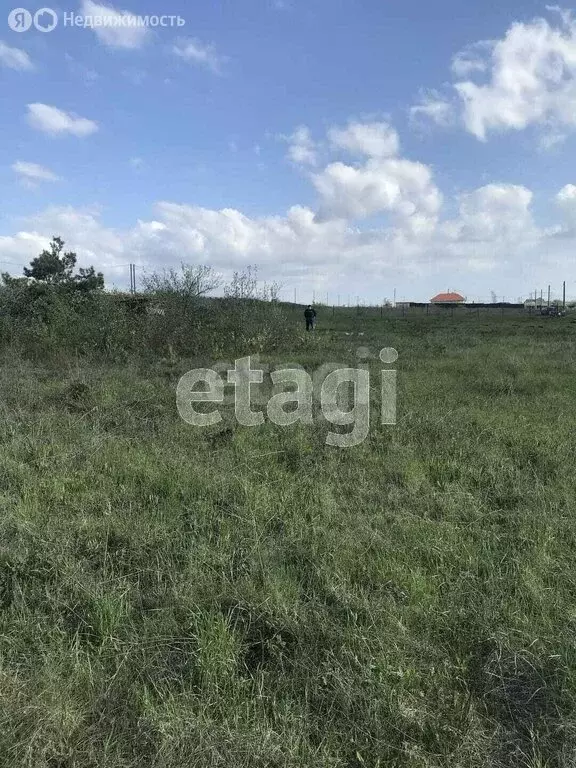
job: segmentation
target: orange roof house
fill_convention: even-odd
[[[435,304],[457,304],[465,302],[465,298],[459,294],[454,292],[449,292],[447,293],[441,293],[437,295],[430,300],[430,303]]]

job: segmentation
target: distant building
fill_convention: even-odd
[[[540,309],[547,305],[547,299],[536,297],[536,299],[530,298],[524,301],[524,308],[535,308]]]
[[[431,304],[442,305],[453,305],[464,304],[466,299],[458,293],[450,292],[448,293],[441,293],[432,298],[430,301]]]

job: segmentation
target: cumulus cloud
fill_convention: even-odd
[[[444,231],[452,240],[464,240],[474,242],[484,242],[499,243],[508,246],[522,240],[533,238],[535,229],[530,209],[533,196],[531,191],[522,186],[507,184],[489,184],[460,197],[459,218],[444,225]]]
[[[48,246],[50,240],[50,236],[27,231],[20,231],[11,236],[0,236],[0,256],[3,256],[11,262],[20,262],[24,265]]]
[[[566,234],[565,229],[571,234],[576,230],[576,185],[572,184],[567,184],[559,191],[556,197],[556,203],[562,215],[564,227],[555,234],[560,235]]]
[[[106,226],[98,209],[51,208],[25,222],[25,228],[12,237],[0,238],[0,254],[5,260],[26,262],[39,252],[56,231],[78,255],[82,266],[93,263],[104,271],[110,283],[125,275],[124,265],[129,261],[158,268],[177,265],[182,261],[209,264],[224,272],[258,263],[263,279],[309,280],[314,274],[321,274],[326,281],[336,279],[346,284],[358,279],[358,264],[369,285],[386,275],[390,278],[401,273],[416,276],[431,265],[484,270],[523,258],[528,250],[542,244],[543,234],[536,229],[531,219],[529,191],[522,188],[495,185],[471,192],[461,198],[459,211],[455,219],[436,223],[432,228],[411,227],[409,220],[400,216],[393,224],[362,231],[345,219],[319,220],[314,211],[304,206],[293,206],[282,216],[250,217],[235,209],[216,210],[168,201],[156,203],[152,217],[137,221],[130,229],[116,230]]]
[[[335,127],[329,130],[328,136],[332,146],[337,148],[344,149],[353,154],[364,155],[376,158],[385,158],[397,155],[400,147],[399,138],[395,129],[385,122],[371,122],[367,123],[351,122],[345,129]]]
[[[561,205],[576,206],[576,185],[570,184],[566,184],[560,191],[557,196],[557,200]]]
[[[79,137],[89,136],[97,131],[98,127],[97,122],[68,113],[53,106],[39,103],[28,104],[28,111],[27,118],[30,125],[36,129],[53,136],[69,134]]]
[[[27,247],[25,259],[39,254],[33,250],[38,242],[47,243],[55,233],[62,237],[70,248],[77,251],[84,263],[92,263],[100,267],[113,268],[125,258],[127,253],[131,253],[131,230],[124,232],[118,232],[103,225],[101,218],[101,209],[96,206],[81,208],[70,206],[57,207],[53,206],[33,216],[27,217],[24,221],[26,229],[15,236],[21,240],[26,235],[25,242]],[[6,240],[4,244],[5,254],[8,246]],[[25,248],[20,242],[20,253]]]
[[[58,176],[48,169],[38,164],[29,162],[17,161],[12,165],[12,169],[27,186],[35,186],[39,183],[45,181],[52,182],[60,180]]]
[[[554,137],[549,141],[543,140],[542,146],[553,145],[561,139],[564,130],[576,129],[576,24],[570,13],[561,11],[552,18],[537,18],[529,22],[516,22],[510,26],[503,38],[493,41],[481,41],[473,44],[455,56],[452,62],[452,71],[455,78],[450,97],[439,100],[427,100],[411,109],[412,117],[426,117],[436,122],[443,122],[450,110],[454,110],[465,129],[481,141],[485,141],[490,133],[511,130],[523,130],[531,126],[539,127]],[[551,13],[560,10],[548,8]]]
[[[222,68],[227,59],[217,53],[214,45],[203,43],[197,39],[181,38],[177,40],[172,49],[174,54],[178,57],[186,61],[202,66],[216,74],[221,74]]]
[[[0,64],[14,70],[27,71],[34,69],[34,66],[28,54],[23,50],[9,46],[0,40]]]
[[[54,233],[58,233],[78,255],[82,265],[92,263],[105,272],[110,283],[125,277],[127,261],[157,268],[177,265],[182,261],[210,264],[224,273],[258,263],[263,279],[290,279],[291,285],[321,275],[324,282],[338,281],[338,285],[358,284],[359,275],[366,275],[366,286],[404,274],[410,280],[432,268],[476,272],[508,268],[517,275],[526,261],[535,265],[543,252],[555,263],[567,263],[575,246],[576,185],[566,185],[556,197],[564,223],[553,230],[542,230],[535,224],[532,212],[532,191],[522,186],[502,183],[483,186],[460,195],[449,208],[457,211],[450,219],[443,214],[443,197],[428,166],[400,157],[377,157],[366,154],[355,166],[336,161],[310,174],[309,178],[319,197],[317,209],[300,205],[291,206],[283,215],[252,217],[232,208],[214,209],[167,200],[156,203],[151,215],[122,230],[106,226],[99,208],[51,208],[26,220],[14,235],[0,238],[0,259],[27,262],[43,248]],[[375,214],[384,214],[383,219],[371,227],[356,223]],[[382,144],[369,144],[372,153],[382,151]],[[371,133],[359,131],[349,135],[373,137]]]
[[[356,165],[334,162],[312,176],[312,181],[320,197],[319,220],[339,219],[352,220],[367,218],[375,214],[386,213],[392,214],[410,229],[423,231],[432,228],[442,204],[442,196],[433,181],[431,170],[425,165],[395,156],[399,152],[400,143],[396,131],[386,123],[351,123],[345,129],[333,128],[328,132],[332,146],[343,148],[353,153],[367,156],[362,163]]]
[[[339,280],[343,286],[358,279],[358,263],[368,284],[403,273],[414,277],[430,267],[479,271],[500,268],[506,264],[520,265],[532,253],[542,251],[553,254],[547,235],[535,226],[531,214],[531,194],[529,190],[511,185],[490,185],[463,195],[455,219],[439,221],[430,229],[411,228],[409,221],[401,216],[392,224],[369,230],[359,230],[349,221],[342,219],[320,221],[312,209],[295,205],[282,216],[250,217],[235,209],[216,210],[168,201],[156,203],[152,217],[137,221],[130,229],[116,230],[106,226],[98,209],[51,208],[25,222],[25,227],[12,237],[0,238],[0,258],[26,263],[44,247],[55,231],[78,253],[81,265],[93,263],[104,271],[110,283],[125,275],[124,265],[129,261],[158,268],[178,265],[183,259],[191,263],[207,263],[224,272],[258,263],[263,279],[310,280],[314,274],[322,274],[324,281]],[[563,198],[576,198],[575,189],[563,193]],[[573,239],[565,248],[572,252]]]
[[[136,16],[127,10],[119,10],[111,6],[89,0],[81,0],[80,13],[85,17],[106,17],[117,22],[118,26],[109,24],[91,27],[101,43],[108,47],[122,49],[138,49],[144,45],[151,31],[146,27],[127,23],[132,20],[136,23]]]

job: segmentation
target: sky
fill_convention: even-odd
[[[57,19],[55,29],[11,29],[13,2],[1,1],[0,33],[0,270],[16,274],[58,234],[78,254],[79,266],[95,265],[111,288],[129,286],[129,263],[137,264],[137,276],[186,264],[209,264],[228,280],[233,272],[256,266],[261,281],[281,284],[281,298],[313,301],[379,303],[387,299],[426,301],[440,291],[456,290],[472,301],[517,300],[549,286],[558,297],[566,280],[568,298],[576,296],[576,22],[570,7],[549,6],[529,0],[434,0],[218,0],[196,4],[179,0],[120,0],[114,5],[88,0],[60,0],[39,18],[39,27]],[[163,16],[163,26],[136,26],[130,16]],[[33,16],[40,6],[26,6]]]

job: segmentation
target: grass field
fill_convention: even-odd
[[[0,528],[0,766],[24,768],[345,768],[526,766],[532,768],[568,768],[576,763],[576,325],[569,319],[491,316],[381,318],[341,311],[321,317],[317,333],[305,335],[299,325],[269,363],[299,362],[311,370],[328,361],[356,366],[358,346],[371,349],[374,382],[382,366],[377,357],[382,346],[398,349],[398,425],[379,426],[376,409],[369,439],[348,451],[325,446],[326,425],[243,429],[229,422],[207,430],[192,429],[179,418],[174,395],[178,378],[199,361],[170,359],[147,365],[89,365],[73,358],[49,367],[5,353],[0,373]]]

